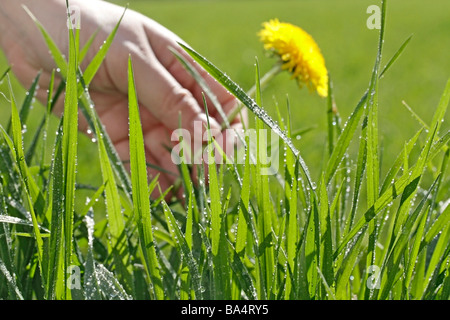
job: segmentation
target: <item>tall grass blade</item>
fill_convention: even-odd
[[[333,287],[335,277],[333,267],[333,259],[332,255],[333,253],[332,230],[330,211],[330,206],[328,200],[328,195],[326,186],[323,175],[322,177],[320,191],[319,195],[320,201],[319,218],[320,224],[320,254],[321,258],[320,263],[317,267],[318,267],[320,271],[321,277],[324,277],[326,283],[325,288],[325,292],[329,293],[330,288],[327,288],[327,285]]]
[[[52,56],[59,70],[58,70],[63,78],[67,78],[68,64],[65,59],[64,56],[58,47],[55,42],[48,33],[44,27],[27,7],[23,5],[23,8],[35,23],[44,38]],[[70,48],[70,43],[69,46]]]
[[[97,53],[86,68],[84,72],[84,76],[85,84],[89,85],[100,67],[105,58],[108,51],[116,35],[118,29],[127,9],[126,7],[122,15],[112,31],[102,45]]]
[[[236,241],[236,252],[239,256],[245,249],[247,244],[248,230],[248,224],[251,222],[247,220],[242,207],[243,205],[248,213],[249,209],[250,193],[250,160],[249,141],[249,137],[246,137],[247,143],[244,168],[244,172],[241,190],[240,191],[240,197],[239,206],[238,221]]]
[[[346,228],[344,234],[345,236],[353,226],[354,220],[356,215],[358,204],[360,197],[360,193],[366,167],[367,151],[367,143],[366,139],[361,138],[359,148],[356,171],[355,178],[354,187],[351,210],[346,222]],[[363,122],[363,127],[367,125],[366,121]]]
[[[64,203],[64,171],[62,149],[62,126],[60,126],[54,148],[53,157],[53,161],[50,173],[51,183],[49,184],[48,197],[51,202],[51,227],[50,240],[48,246],[49,253],[48,256],[48,274],[46,288],[47,299],[62,299],[64,295],[64,283],[63,279],[65,261],[63,255],[64,241],[64,214],[65,210]]]
[[[95,133],[98,138],[98,149],[100,164],[105,190],[106,210],[110,234],[110,245],[116,268],[116,273],[119,280],[127,292],[133,292],[132,266],[129,264],[130,254],[127,237],[127,232],[123,215],[119,192],[113,168],[107,150],[108,139],[103,135],[100,122],[95,120],[93,122]],[[84,90],[84,98],[90,100],[88,92]],[[84,79],[80,74],[81,84],[85,88],[85,83]]]
[[[327,163],[325,171],[325,181],[328,185],[335,174],[340,163],[341,163],[354,136],[359,123],[364,111],[364,105],[368,97],[368,90],[366,92],[358,103],[356,107],[351,115],[347,121],[335,145],[336,145]]]
[[[345,299],[349,299],[347,291],[347,287],[349,284],[349,279],[357,262],[358,257],[360,253],[359,249],[360,249],[362,241],[364,238],[364,232],[359,232],[356,236],[352,238],[352,242],[353,243],[349,244],[350,249],[346,253],[342,262],[340,270],[338,270],[336,277],[336,297],[338,300]]]
[[[65,271],[72,265],[73,243],[73,226],[75,199],[76,169],[77,165],[78,122],[77,74],[78,65],[77,61],[75,40],[73,30],[69,30],[69,58],[66,83],[66,91],[64,103],[64,108],[62,148],[64,169],[64,192],[65,210],[64,223],[65,245]],[[66,286],[65,298],[70,298],[70,293],[69,286]]]
[[[250,271],[243,262],[237,253],[233,248],[231,243],[229,243],[230,250],[232,253],[232,258],[230,262],[230,266],[238,280],[240,286],[245,293],[247,298],[251,300],[257,300],[257,294],[256,289],[253,282],[252,276]]]
[[[413,276],[413,272],[415,271],[419,254],[420,246],[425,230],[428,213],[424,213],[419,222],[411,249],[408,258],[408,262],[406,268],[404,286],[404,292],[410,292],[411,281]],[[412,297],[407,296],[407,300]]]
[[[101,136],[98,141],[100,163],[105,187],[106,209],[110,234],[110,238],[111,248],[115,264],[116,272],[117,277],[127,292],[131,293],[133,290],[133,285],[131,265],[129,264],[130,254],[128,246],[127,231],[125,227],[125,223],[120,200],[120,196],[113,171],[107,154],[104,141]]]
[[[32,106],[32,103],[36,93],[36,91],[38,84],[40,78],[41,72],[38,72],[37,76],[34,79],[30,88],[26,93],[26,95],[21,108],[19,116],[21,121],[22,125],[25,126],[28,118],[29,112]],[[11,131],[11,123],[10,121],[7,128],[7,132],[10,133]]]
[[[305,242],[305,256],[306,268],[308,284],[308,291],[310,299],[316,299],[318,298],[317,294],[318,274],[317,268],[320,267],[320,246],[321,242],[320,235],[320,221],[318,204],[315,198],[311,200],[312,204],[310,210],[310,214],[305,232],[306,233]]]
[[[139,234],[139,240],[144,259],[145,266],[149,277],[153,285],[154,297],[160,300],[164,299],[164,292],[161,278],[159,262],[156,255],[155,244],[153,239],[153,235],[150,206],[150,202],[148,192],[147,171],[143,136],[135,87],[131,57],[128,64],[129,86],[128,90],[129,96],[129,111],[130,133],[130,158],[131,180],[132,181],[134,214]]]
[[[335,141],[335,130],[338,123],[338,117],[335,99],[334,96],[334,90],[333,83],[329,75],[328,89],[327,106],[327,122],[328,136],[327,134],[328,140],[328,150],[330,157],[333,152]]]
[[[258,222],[259,236],[262,241],[260,249],[261,258],[263,269],[264,284],[269,299],[273,298],[274,293],[271,289],[273,288],[273,278],[275,261],[274,250],[274,237],[272,220],[273,214],[273,208],[270,200],[269,183],[267,174],[265,174],[269,160],[266,152],[267,148],[267,142],[268,136],[263,128],[263,121],[256,120],[256,133],[258,150],[256,157],[256,172],[257,194],[256,196],[260,214],[258,218]],[[255,84],[256,92],[255,97],[257,105],[262,105],[259,66],[258,60],[256,60],[255,67]]]
[[[368,91],[369,95],[366,106],[367,125],[362,129],[362,136],[365,136],[367,140],[366,144],[367,152],[366,161],[367,159],[366,170],[367,200],[368,207],[371,207],[376,201],[379,195],[379,177],[380,168],[379,149],[378,126],[378,95],[379,79],[380,65],[382,57],[382,50],[384,41],[384,37],[386,16],[386,1],[382,0],[381,25],[377,55],[370,82]],[[366,265],[370,266],[375,264],[375,249],[377,238],[378,226],[376,218],[369,222],[368,226],[369,236],[368,250],[366,260]],[[366,291],[366,299],[368,299],[371,291]],[[364,277],[364,282],[367,280]]]
[[[393,56],[380,72],[379,76],[381,79],[384,75],[397,60],[403,52],[411,40],[413,36],[414,35],[410,35],[403,43]]]
[[[97,35],[99,30],[98,30],[92,34],[83,47],[80,51],[79,54],[79,64],[81,64],[86,56],[88,52],[92,46],[93,42],[95,39]]]

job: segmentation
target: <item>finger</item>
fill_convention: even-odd
[[[203,111],[189,90],[181,86],[175,79],[153,56],[149,48],[147,52],[135,52],[132,56],[135,82],[138,99],[142,105],[146,106],[149,111],[166,127],[171,130],[179,129],[179,122],[181,122],[181,127],[193,132],[193,125],[197,120],[206,124],[206,118]],[[221,127],[213,118],[210,126],[217,127]]]
[[[128,103],[126,97],[112,93],[110,94],[92,92],[91,96],[95,104],[95,108],[100,119],[105,129],[113,143],[128,137],[129,131],[129,116]],[[140,104],[139,109],[142,128],[145,131],[158,124],[158,122],[148,110]],[[82,130],[81,126],[79,130]]]
[[[150,182],[157,177],[157,184],[152,191],[150,195],[151,199],[157,199],[169,189],[174,185],[169,181],[169,180],[166,174],[161,172],[154,168],[148,166],[147,169],[148,176]],[[174,196],[173,188],[165,195],[165,200],[168,201]],[[153,158],[151,154],[147,152],[146,157],[150,163],[155,163],[156,160]]]
[[[145,28],[151,47],[152,47],[156,57],[160,62],[169,72],[184,88],[188,88],[199,104],[202,104],[204,90],[199,86],[195,80],[178,60],[172,52],[168,48],[173,48],[188,61],[192,64],[211,90],[216,96],[224,111],[228,113],[236,103],[236,98],[232,95],[197,63],[179,46],[178,42],[185,43],[170,31],[163,27],[158,25],[154,22],[145,24]],[[214,105],[207,99],[208,107],[211,108],[211,116],[223,121],[220,116],[212,106]]]
[[[146,156],[149,161],[148,165],[148,169],[151,179],[157,175],[159,175],[158,182],[159,186],[152,192],[152,198],[157,198],[168,189],[171,188],[165,197],[165,201],[170,201],[174,196],[178,199],[182,199],[183,191],[181,188],[177,189],[175,184],[179,178],[178,169],[171,159],[171,152],[165,148],[168,143],[167,139],[162,138],[162,132],[158,132],[160,130],[152,130],[151,132],[144,135],[144,141],[146,152]]]
[[[160,171],[166,175],[170,183],[174,183],[178,176],[178,169],[175,163],[172,161],[170,149],[171,149],[171,143],[169,139],[169,134],[167,130],[164,126],[160,125],[154,127],[146,132],[144,132],[144,144],[146,149],[152,156],[155,160],[154,164],[162,169]]]

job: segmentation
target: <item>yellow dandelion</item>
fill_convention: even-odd
[[[273,19],[268,22],[263,23],[263,28],[258,34],[261,40],[264,44],[265,49],[273,52],[280,57],[282,64],[281,68],[290,72],[293,78],[297,79],[300,86],[304,84],[311,90],[316,90],[320,97],[328,97],[328,73],[326,68],[324,59],[317,44],[311,36],[301,28],[291,24],[281,22],[277,19]]]

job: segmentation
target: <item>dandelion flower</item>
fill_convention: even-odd
[[[264,44],[265,49],[273,52],[280,57],[282,64],[281,66],[282,70],[287,70],[292,74],[292,78],[296,79],[300,86],[304,84],[312,91],[316,90],[319,96],[324,97],[328,97],[328,73],[326,68],[324,59],[317,44],[311,36],[301,28],[291,24],[281,22],[277,19],[273,19],[268,22],[263,23],[263,28],[258,34],[261,40]]]

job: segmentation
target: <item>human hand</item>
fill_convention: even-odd
[[[89,90],[97,112],[121,159],[125,161],[129,159],[128,114],[128,84],[127,65],[130,54],[132,59],[143,130],[147,161],[170,172],[179,172],[165,146],[174,145],[170,140],[172,131],[179,128],[179,116],[181,112],[182,127],[194,135],[194,121],[207,122],[202,100],[202,90],[169,50],[169,48],[179,48],[177,42],[183,41],[174,34],[156,22],[132,10],[127,10],[119,28],[114,41],[101,67],[91,83]],[[12,67],[12,70],[25,87],[29,86],[39,70],[42,70],[37,97],[40,101],[45,102],[52,71],[56,66],[43,39],[34,23],[20,5],[25,4],[43,25],[66,56],[68,51],[67,22],[66,4],[64,0],[44,0],[40,1],[26,0],[2,0],[0,7],[0,43]],[[112,31],[123,13],[124,8],[99,0],[72,0],[69,5],[79,7],[81,14],[80,42],[82,46],[94,32],[99,31],[81,67],[85,68],[105,39]],[[226,114],[236,105],[236,99],[199,67],[199,71],[215,94]],[[160,174],[159,182],[163,191],[175,182],[176,176],[161,172],[153,168],[147,168],[150,177]],[[209,109],[211,129],[220,130],[223,121],[216,109]],[[79,130],[86,132],[88,124],[80,113]],[[241,129],[241,120],[238,115],[232,122],[232,128]],[[55,113],[61,115],[63,110],[63,101],[59,101],[55,108]],[[186,58],[186,54],[179,50]]]

